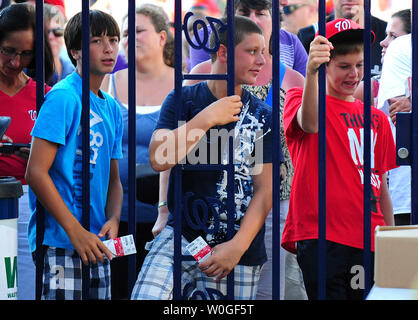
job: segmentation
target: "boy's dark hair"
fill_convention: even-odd
[[[330,56],[330,60],[331,60],[337,56],[344,55],[352,53],[356,53],[361,52],[364,50],[364,46],[363,39],[351,40],[349,41],[341,39],[336,40],[338,41],[333,41],[332,43],[334,48],[335,49],[331,50]]]
[[[234,47],[235,47],[244,40],[245,37],[249,34],[257,33],[258,34],[263,35],[262,29],[254,22],[250,19],[246,17],[242,16],[234,16]],[[228,33],[226,28],[221,34],[219,31],[220,25],[216,23],[216,30],[211,32],[210,39],[209,38],[211,48],[215,48],[216,42],[215,31],[219,36],[220,43],[226,47],[228,46]],[[216,52],[211,54],[211,60],[212,62],[216,61],[217,57]],[[227,18],[222,18],[221,20],[226,26],[227,22]]]
[[[271,15],[272,9],[272,1],[270,0],[234,0],[234,4],[235,12],[239,7],[245,13],[251,9],[259,11],[264,10],[268,10]],[[224,16],[226,16],[227,5],[225,8]]]
[[[402,21],[403,25],[404,32],[408,34],[411,33],[411,20],[412,16],[411,13],[411,9],[404,9],[406,10],[402,10],[395,13],[391,16],[392,18],[396,17],[400,19]]]
[[[13,32],[31,29],[35,38],[36,32],[36,15],[34,6],[23,3],[19,4],[13,4],[6,7],[0,11],[0,45],[8,35]],[[54,67],[53,64],[53,57],[46,32],[44,32],[44,49],[45,57],[44,61],[45,77],[45,82],[52,76]],[[35,79],[36,71],[35,72],[36,63],[36,50],[35,39],[33,46],[33,50],[34,54],[32,60],[27,67],[27,75]]]
[[[89,10],[90,28],[90,36],[100,36],[104,35],[111,36],[116,36],[120,39],[120,30],[118,24],[112,16],[102,11],[98,10]],[[82,14],[83,13],[79,12],[71,18],[68,22],[64,32],[64,38],[68,54],[74,66],[76,66],[76,60],[72,57],[71,50],[81,50],[82,44]]]

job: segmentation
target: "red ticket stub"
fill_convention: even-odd
[[[207,245],[206,241],[200,236],[186,246],[187,249],[190,253],[195,259],[199,263],[204,261],[208,258],[210,257],[212,250],[208,244]]]
[[[113,256],[118,257],[119,257],[136,253],[136,249],[134,240],[133,235],[129,235],[121,237],[120,237],[102,242],[106,245],[111,252]]]
[[[122,242],[120,238],[116,238],[115,240],[114,238],[114,245],[116,252],[116,256],[122,256],[126,255],[124,253]]]

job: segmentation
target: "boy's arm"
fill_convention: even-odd
[[[49,174],[49,170],[52,165],[56,155],[58,145],[49,141],[34,137],[32,144],[31,151],[28,162],[25,178],[29,185],[36,195],[38,199],[43,206],[57,221],[63,228],[67,234],[71,242],[85,264],[89,262],[95,263],[98,261],[103,262],[103,252],[110,259],[112,259],[112,255],[108,248],[104,245],[96,235],[84,229],[68,208],[56,188]]]
[[[181,126],[173,130],[165,129],[159,129],[154,132],[151,139],[149,150],[150,163],[153,169],[158,172],[164,171],[170,169],[187,156],[187,154],[191,151],[210,128],[216,125],[221,125],[238,121],[242,105],[241,97],[237,95],[233,95],[222,98],[216,101],[201,111],[190,120]]]
[[[393,226],[395,225],[394,220],[393,209],[391,199],[388,188],[387,181],[387,173],[385,173],[382,177],[382,181],[381,185],[382,185],[380,200],[380,205],[384,220],[387,226]]]
[[[117,237],[122,207],[123,195],[123,190],[119,175],[118,160],[116,159],[111,159],[110,166],[109,184],[106,208],[106,216],[108,219],[102,228],[98,235],[100,237],[107,236],[107,239],[113,239]]]
[[[318,70],[321,65],[330,61],[330,52],[333,48],[331,43],[323,36],[317,36],[311,43],[306,72],[305,83],[302,100],[302,104],[297,113],[297,122],[302,130],[308,133],[318,133]]]
[[[389,115],[393,123],[396,125],[396,114],[399,112],[411,112],[411,108],[412,106],[411,102],[410,97],[405,97],[407,96],[403,95],[401,96],[400,96],[389,99],[390,106],[389,107]]]
[[[169,213],[167,205],[167,195],[169,179],[170,174],[171,170],[170,169],[160,173],[159,180],[159,203],[166,202],[166,204],[162,206],[158,206],[158,216],[156,221],[152,229],[153,236],[155,237],[163,230],[166,225],[168,218]]]
[[[253,176],[253,182],[254,194],[251,200],[238,231],[231,240],[220,244],[214,247],[212,256],[198,266],[207,276],[213,277],[217,275],[217,281],[228,275],[238,263],[242,256],[249,247],[255,237],[262,227],[272,207],[272,163],[263,164],[260,174]]]

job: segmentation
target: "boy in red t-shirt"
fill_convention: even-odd
[[[295,170],[290,198],[289,211],[282,238],[282,246],[289,251],[297,254],[297,259],[303,273],[306,290],[310,299],[316,299],[318,290],[318,133],[318,68],[326,62],[326,102],[327,106],[326,119],[326,245],[327,260],[326,295],[327,299],[363,299],[363,285],[352,287],[351,282],[354,275],[351,271],[353,266],[363,266],[363,160],[364,114],[363,103],[352,96],[363,77],[363,28],[353,21],[345,19],[338,19],[326,24],[326,37],[318,36],[311,43],[304,88],[294,88],[287,92],[284,110],[284,128],[287,142]],[[396,166],[395,147],[388,120],[385,114],[372,107],[371,114],[371,232],[373,236],[376,225],[393,225],[393,217],[392,206],[387,186],[386,172]],[[374,251],[374,237],[372,236],[372,251]]]

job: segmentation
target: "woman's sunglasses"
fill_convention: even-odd
[[[47,31],[49,35],[51,31],[53,33],[55,37],[62,37],[64,34],[64,29],[62,28],[52,28],[47,30]]]
[[[307,6],[307,4],[291,4],[293,5],[288,5],[283,7],[283,14],[288,15],[290,15],[297,10],[302,7]]]

